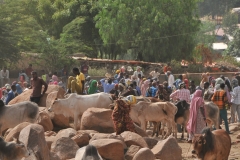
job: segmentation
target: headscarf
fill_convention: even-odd
[[[119,74],[120,72],[120,70],[116,70],[116,74]]]
[[[188,79],[184,79],[184,82],[187,90],[189,87],[189,83]]]
[[[90,84],[90,86],[88,90],[88,94],[92,94],[96,93],[97,87],[97,85],[93,85],[97,83],[97,81],[96,80],[92,80]]]
[[[52,78],[53,81],[57,81],[58,83],[58,77],[55,75],[53,75]]]
[[[202,91],[200,90],[196,90],[196,91],[193,95],[192,102],[191,100],[190,107],[190,115],[189,120],[187,125],[187,129],[189,133],[195,133],[197,120],[197,114],[199,109],[203,104],[204,106],[204,101],[202,97]]]

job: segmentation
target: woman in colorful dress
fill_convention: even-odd
[[[206,121],[205,114],[204,101],[202,97],[202,90],[196,90],[196,91],[193,95],[193,97],[190,106],[190,115],[189,120],[187,125],[187,129],[189,134],[189,138],[188,142],[191,143],[194,134],[201,134],[202,129],[207,126],[206,125],[205,119]]]

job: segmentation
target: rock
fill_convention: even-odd
[[[22,122],[24,123],[21,123],[14,127],[8,134],[5,139],[6,143],[7,142],[13,141],[13,138],[17,138],[15,139],[19,138],[19,135],[22,129],[31,124],[32,123],[26,122]]]
[[[49,115],[48,114],[45,110],[41,111],[40,110],[39,115],[37,120],[37,124],[42,125],[44,129],[44,131],[52,131],[53,129],[53,125]]]
[[[124,160],[124,150],[123,146],[122,141],[115,139],[100,139],[92,141],[91,140],[90,144],[96,147],[99,153],[103,158],[113,160]]]
[[[61,128],[66,128],[70,126],[69,123],[69,118],[64,116],[63,114],[54,114],[54,112],[48,112],[47,110],[47,112],[49,115],[52,121],[54,126]],[[49,93],[46,99],[46,108],[48,109],[52,105],[56,98],[62,98],[63,100],[64,96],[64,92],[62,95],[62,91],[55,91],[50,93]]]
[[[49,149],[50,150],[51,150],[51,146],[52,144],[55,140],[55,136],[45,136],[45,138],[47,145]]]
[[[88,145],[89,143],[90,138],[91,138],[89,134],[87,133],[77,133],[74,137],[70,138],[80,147],[82,147]]]
[[[56,153],[57,156],[62,160],[64,160],[74,158],[76,153],[79,148],[78,146],[71,138],[67,137],[62,137],[58,139],[57,139],[52,143],[51,148],[51,152]]]
[[[53,131],[47,131],[43,133],[45,134],[43,135],[48,136],[56,136],[57,133]]]
[[[65,93],[64,89],[56,85],[49,85],[47,90],[46,92],[41,99],[39,103],[39,107],[40,106],[46,107],[46,100],[49,93],[56,91],[58,92],[58,96],[62,95],[63,98]],[[32,93],[32,89],[30,89],[22,93],[9,102],[9,106],[10,105],[21,102],[25,101],[29,101],[30,97],[30,96]]]
[[[91,137],[94,136],[95,133],[100,133],[98,131],[92,130],[78,130],[77,133],[88,133]]]
[[[55,153],[51,152],[50,153],[50,160],[61,160]]]
[[[68,128],[66,129],[60,130],[57,134],[55,138],[56,138],[56,140],[60,138],[65,137],[71,138],[75,136],[77,133],[77,131],[72,128]]]
[[[229,130],[232,131],[236,131],[240,130],[240,128],[237,123],[233,123],[235,124],[230,124],[229,126]]]
[[[141,147],[142,148],[148,148],[148,146],[144,139],[139,135],[133,132],[128,131],[124,131],[126,132],[121,133],[122,138],[123,136],[124,141],[129,148],[131,145],[136,145]]]
[[[153,132],[152,130],[146,130],[146,134],[149,136],[152,136]]]
[[[111,109],[95,108],[88,108],[83,114],[81,120],[81,127],[80,125],[81,130],[95,130],[101,133],[113,133],[114,131],[114,127],[113,122],[111,118],[112,111]]]
[[[237,136],[237,139],[240,139],[240,132]]]
[[[124,141],[124,140],[122,136],[120,135],[109,134],[101,133],[95,133],[91,139],[90,142],[94,140],[101,139],[117,139],[122,141],[123,143]]]
[[[152,151],[156,158],[160,159],[175,160],[181,160],[182,158],[182,150],[179,146],[176,139],[172,136],[169,136],[168,138],[164,140],[159,142],[155,145],[151,151]]]
[[[135,155],[132,160],[155,160],[155,157],[152,151],[148,148],[141,148]]]
[[[138,126],[134,123],[136,133],[141,136],[144,137],[148,137],[147,133],[144,131]]]
[[[33,151],[35,156],[39,158],[37,159],[41,159],[48,160],[50,157],[50,152],[48,148],[47,144],[45,140],[44,134],[44,130],[42,126],[37,124],[29,124],[29,125],[22,129],[19,136],[19,141],[23,142],[27,148]],[[31,157],[25,158],[25,160],[33,160],[33,157],[29,156]]]
[[[82,147],[81,148],[77,150],[75,158],[75,160],[82,160],[83,156],[85,152],[86,146]]]
[[[143,138],[148,145],[148,146],[151,150],[158,142],[159,141],[153,138],[145,137],[143,137]]]
[[[132,160],[134,156],[141,148],[140,146],[132,145],[131,145],[127,151],[125,155],[125,159],[128,160]]]

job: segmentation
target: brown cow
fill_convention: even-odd
[[[200,135],[195,135],[193,139],[193,145],[194,149],[192,152],[192,153],[197,155],[201,160],[228,160],[229,152],[230,154],[231,144],[231,139],[228,133],[224,130],[220,129],[221,130],[216,130],[212,132],[211,132],[210,128],[207,127],[202,130],[202,134]]]

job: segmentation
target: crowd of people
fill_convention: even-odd
[[[121,97],[134,96],[153,97],[161,100],[162,101],[171,101],[175,102],[180,100],[184,100],[190,104],[190,116],[187,129],[190,134],[189,139],[190,142],[194,134],[198,134],[206,125],[206,119],[204,105],[204,101],[211,101],[219,107],[220,113],[220,122],[224,121],[226,131],[230,133],[228,125],[227,113],[227,109],[231,108],[231,124],[237,121],[240,123],[240,76],[237,72],[231,81],[229,78],[222,76],[218,77],[214,77],[207,73],[203,73],[199,85],[195,85],[193,80],[189,80],[186,74],[181,74],[175,79],[173,74],[171,72],[171,67],[169,63],[161,71],[157,68],[152,71],[148,75],[144,75],[141,67],[137,66],[132,76],[125,72],[125,67],[116,70],[114,76],[104,75],[107,76],[99,81],[91,78],[88,74],[89,65],[85,62],[80,69],[76,67],[72,69],[73,76],[70,76],[65,65],[61,71],[61,78],[59,78],[57,73],[53,73],[52,75],[46,74],[44,70],[41,71],[41,76],[38,76],[37,72],[33,71],[31,63],[25,71],[20,71],[18,81],[15,81],[11,84],[8,83],[9,79],[9,71],[5,68],[0,72],[1,84],[6,84],[1,89],[0,98],[7,104],[16,96],[28,89],[34,88],[30,98],[31,102],[39,103],[41,97],[46,91],[49,85],[59,85],[66,89],[66,94],[72,93],[76,93],[81,95],[92,94],[103,92],[111,94],[117,99]],[[165,76],[166,80],[160,83],[160,76],[162,72]],[[238,120],[235,117],[236,112],[238,116]],[[42,92],[42,86],[44,86],[44,90]]]

